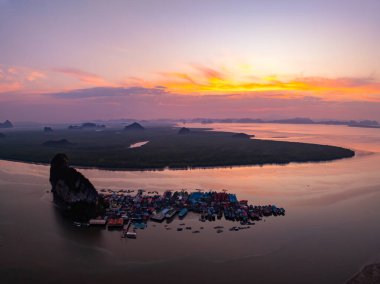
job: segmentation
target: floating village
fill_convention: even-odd
[[[249,205],[247,200],[238,200],[235,194],[227,193],[226,191],[220,192],[213,191],[203,192],[200,189],[190,193],[184,190],[180,191],[165,191],[161,196],[157,191],[147,192],[144,190],[123,190],[115,191],[108,189],[101,189],[100,195],[104,202],[105,206],[105,215],[89,220],[87,224],[79,223],[74,224],[78,226],[98,226],[105,227],[109,230],[122,230],[121,236],[124,238],[137,238],[137,229],[145,229],[148,221],[155,222],[162,222],[165,220],[169,222],[176,218],[184,219],[190,211],[199,215],[199,222],[210,222],[224,218],[224,219],[239,224],[228,228],[231,231],[236,231],[248,229],[253,225],[255,221],[259,221],[268,216],[281,216],[285,215],[285,209],[270,205],[260,206]],[[189,230],[193,233],[200,233],[200,230],[193,230],[192,227],[186,227],[182,222],[176,231]],[[222,226],[215,226],[216,233],[223,233],[224,227]],[[166,229],[171,229],[166,225]]]

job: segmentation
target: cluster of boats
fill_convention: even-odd
[[[172,219],[178,212],[178,217],[181,219],[183,219],[187,214],[189,210],[187,209],[189,208],[174,209],[176,208],[165,208],[160,211],[153,214],[150,218],[152,221],[161,222],[165,219]]]
[[[166,191],[161,195],[154,191],[146,193],[144,190],[137,190],[136,194],[131,190],[124,190],[116,192],[111,190],[102,190],[100,194],[102,200],[105,207],[105,214],[89,221],[89,226],[107,226],[108,229],[123,229],[122,237],[132,238],[136,238],[136,229],[144,229],[148,221],[162,222],[165,220],[173,220],[177,215],[179,219],[185,218],[189,211],[201,214],[199,220],[203,222],[224,218],[230,221],[240,221],[241,225],[250,225],[252,221],[258,221],[267,216],[274,216],[285,215],[285,210],[274,205],[258,206],[249,205],[247,200],[238,200],[235,194],[213,191],[203,192],[199,190],[193,192],[181,191]]]

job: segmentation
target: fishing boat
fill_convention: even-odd
[[[188,209],[186,208],[182,208],[179,213],[178,215],[180,219],[184,218],[187,214],[188,213]]]
[[[159,213],[152,215],[150,218],[152,221],[161,222],[165,219],[165,217],[160,211]]]
[[[133,228],[136,229],[145,229],[146,227],[146,223],[144,222],[134,222],[133,224]]]
[[[127,239],[128,238],[136,239],[137,235],[136,232],[131,231],[128,231],[128,233],[127,231],[125,235]]]
[[[104,219],[90,219],[89,221],[89,225],[94,226],[105,226],[106,224],[106,220]]]
[[[205,216],[203,213],[199,219],[201,222],[205,222],[206,220]]]
[[[124,223],[124,222],[123,218],[111,218],[112,219],[109,219],[108,223],[108,227],[109,231],[111,229],[119,229],[123,227]]]
[[[174,216],[177,212],[177,210],[173,208],[169,209],[165,215],[166,218],[169,219],[173,218]]]
[[[157,213],[153,214],[150,218],[152,221],[161,222],[165,219],[165,215],[167,211],[166,210],[168,209],[163,209],[163,210]]]
[[[136,239],[137,235],[136,231],[135,230],[131,231],[129,231],[130,225],[131,227],[131,222],[127,222],[129,223],[123,227],[123,232],[122,237],[125,238],[129,238]]]
[[[221,219],[223,215],[223,211],[222,210],[218,210],[220,211],[217,213],[217,219]]]

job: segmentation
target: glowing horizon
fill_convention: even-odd
[[[66,1],[62,3],[43,1],[34,3],[0,0],[0,37],[8,40],[1,42],[0,65],[0,119],[17,118],[17,114],[29,120],[41,120],[41,110],[65,108],[67,118],[63,114],[54,118],[59,121],[74,117],[114,118],[116,108],[120,115],[124,109],[140,110],[134,114],[141,118],[171,116],[177,115],[175,106],[183,107],[181,114],[187,117],[207,114],[212,117],[224,115],[234,117],[243,115],[256,117],[258,112],[269,116],[296,117],[306,112],[312,117],[380,119],[380,60],[378,54],[380,40],[377,34],[380,27],[380,2],[375,0],[358,1],[349,0],[342,6],[340,1],[249,1],[202,1],[191,3],[179,1],[152,2],[142,1]],[[86,106],[86,113],[77,114],[71,109],[74,99],[76,105]],[[165,112],[155,111],[155,104],[165,106]],[[103,102],[108,93],[112,107]],[[219,109],[214,109],[213,104],[221,104]],[[24,112],[26,103],[32,107]],[[246,102],[237,106],[237,100]],[[336,108],[335,112],[325,109]],[[91,99],[91,109],[87,107]],[[305,101],[309,111],[305,111]]]
[[[22,92],[53,93],[84,88],[103,87],[117,88],[126,87],[138,87],[151,88],[157,86],[161,86],[171,93],[179,95],[228,95],[232,94],[243,95],[247,94],[279,91],[278,96],[292,98],[291,93],[318,97],[327,100],[339,99],[357,101],[380,101],[380,82],[371,77],[355,78],[346,77],[338,78],[329,78],[313,76],[303,77],[290,77],[284,78],[274,75],[259,77],[252,74],[229,71],[225,68],[219,70],[214,68],[197,65],[192,72],[161,72],[159,78],[149,81],[134,77],[123,82],[119,81],[112,82],[98,75],[88,72],[73,68],[56,68],[45,72],[28,68],[10,67],[4,70],[0,68],[0,72],[7,80],[0,85],[0,93],[11,92]],[[77,82],[72,85],[65,85],[65,88],[55,88],[45,82],[50,79],[51,73],[60,73],[62,77],[74,78]],[[36,86],[30,86],[35,82]]]

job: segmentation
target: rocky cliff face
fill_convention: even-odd
[[[64,154],[58,154],[51,160],[50,177],[50,182],[52,186],[52,191],[54,198],[54,202],[62,209],[72,217],[77,220],[85,220],[94,216],[99,212],[99,197],[95,188],[89,180],[82,174],[75,169],[69,166],[68,157]]]

